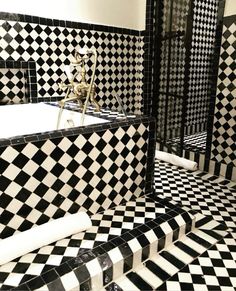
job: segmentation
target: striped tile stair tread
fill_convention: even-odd
[[[217,222],[210,217],[203,216],[202,214],[196,214],[196,229],[189,233],[170,245],[162,251],[153,255],[144,262],[126,274],[106,286],[102,291],[125,291],[130,290],[134,291],[143,290],[169,290],[165,288],[168,281],[181,270],[196,259],[222,239],[228,235],[228,233],[225,226]],[[179,285],[175,285],[175,287]]]
[[[33,279],[11,290],[60,290],[98,290],[103,288],[135,267],[140,265],[161,250],[165,249],[175,241],[180,239],[195,228],[195,217],[190,211],[180,208],[176,205],[172,205],[167,201],[157,198],[156,204],[167,208],[166,212],[156,218],[150,219],[146,222],[140,211],[145,199],[145,216],[153,217],[150,212],[150,207],[152,199],[150,195],[150,197],[137,198],[137,200],[128,202],[126,206],[117,206],[112,210],[108,210],[101,214],[97,214],[93,216],[100,220],[100,225],[103,225],[103,219],[107,219],[118,210],[126,209],[125,214],[132,212],[134,203],[136,204],[134,221],[138,222],[143,221],[136,226],[129,230],[124,232],[112,239],[99,245],[84,253],[43,274],[43,275]],[[34,289],[35,282],[40,280],[46,283],[39,285]],[[157,208],[151,211],[158,211]],[[119,215],[117,218],[121,219]]]

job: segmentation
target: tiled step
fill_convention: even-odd
[[[103,290],[109,291],[118,290],[116,291],[137,290],[183,290],[183,285],[178,284],[177,280],[181,280],[186,283],[189,281],[194,282],[194,278],[191,278],[191,274],[186,272],[182,274],[186,279],[182,279],[175,275],[191,263],[197,258],[202,256],[205,252],[228,235],[228,233],[225,226],[213,220],[209,217],[205,217],[200,214],[196,214],[196,224],[197,228],[190,233],[171,244],[161,252],[152,256],[145,262],[106,286]],[[194,271],[202,269],[196,265],[193,265]],[[212,258],[217,259],[220,253],[216,253]],[[206,267],[209,262],[205,260]],[[222,273],[227,271],[222,268]],[[231,283],[236,285],[235,280]],[[172,280],[171,278],[176,278]]]
[[[195,222],[195,218],[190,212],[157,197],[151,195],[135,199],[137,201],[130,201],[124,205],[120,205],[103,213],[92,216],[92,222],[93,226],[88,231],[77,234],[35,251],[0,267],[1,290],[61,290],[72,290],[78,288],[81,290],[98,290],[102,288],[139,265],[158,252],[164,249],[174,241],[179,239],[194,228]]]

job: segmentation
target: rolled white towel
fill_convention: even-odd
[[[83,212],[77,212],[79,213],[67,215],[64,217],[50,221],[39,226],[34,227],[30,229],[16,234],[7,238],[0,240],[0,265],[2,265],[13,260],[14,259],[46,245],[82,231],[84,231],[91,227],[92,225],[91,221],[87,213]]]
[[[198,169],[198,165],[196,162],[188,160],[184,158],[176,156],[176,155],[160,151],[156,150],[156,155],[155,155],[157,159],[170,163],[174,165],[179,166],[191,171],[195,171]]]

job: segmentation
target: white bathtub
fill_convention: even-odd
[[[0,138],[8,138],[21,135],[25,135],[44,132],[56,130],[57,128],[57,124],[59,109],[58,107],[47,104],[41,103],[36,103],[32,104],[26,104],[6,105],[0,106]],[[64,109],[62,113],[61,120],[60,124],[58,129],[62,129],[80,126],[81,117],[81,113],[70,110]],[[88,125],[105,123],[110,121],[104,119],[92,116],[86,115],[84,121],[84,125]]]

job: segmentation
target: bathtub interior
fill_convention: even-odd
[[[57,130],[58,129],[65,129],[73,127],[79,127],[81,120],[81,113],[73,110],[63,109],[59,126],[57,129],[57,123],[59,111],[59,107],[44,103],[29,103],[27,104],[17,104],[0,106],[0,121],[3,126],[0,127],[0,138],[8,138],[16,136],[26,135],[40,133]],[[84,126],[104,123],[111,122],[105,119],[94,116],[89,115],[85,115]]]

